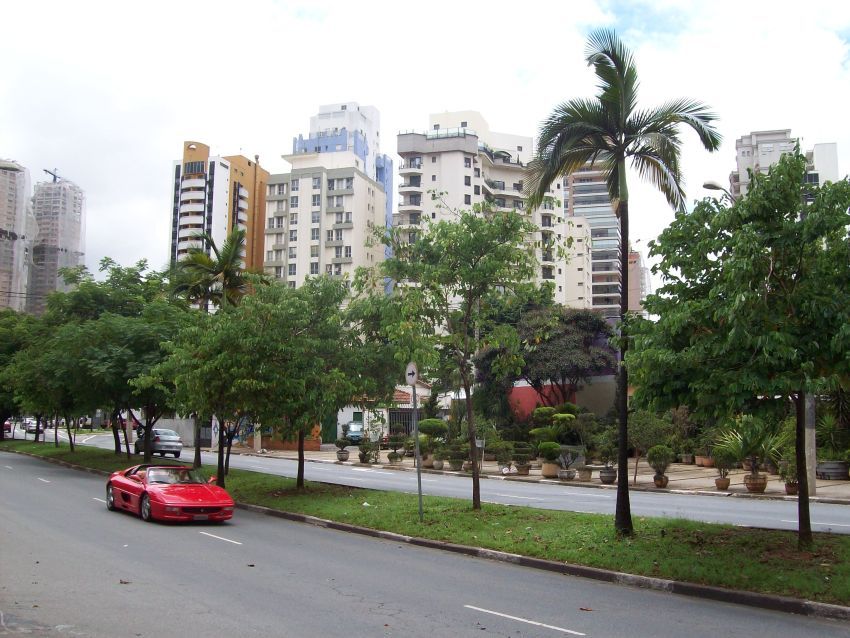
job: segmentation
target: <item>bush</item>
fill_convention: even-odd
[[[735,456],[728,451],[722,448],[714,448],[714,466],[717,470],[720,478],[727,478],[730,470],[737,464],[738,460]]]
[[[781,479],[787,484],[798,484],[796,460],[794,458],[790,458],[780,463],[779,472]]]
[[[532,455],[532,449],[530,444],[523,442],[513,442],[513,460],[516,465],[528,465]]]
[[[498,441],[488,445],[488,451],[495,455],[497,463],[500,465],[509,465],[512,459],[513,451],[513,447],[511,443],[507,441]]]
[[[351,441],[344,437],[343,437],[336,440],[335,443],[336,447],[340,450],[344,450],[347,446],[351,445]]]
[[[444,438],[448,431],[448,426],[446,422],[437,418],[422,419],[418,424],[419,432],[433,438]]]
[[[649,449],[647,456],[647,460],[649,464],[655,471],[657,475],[664,475],[668,467],[675,460],[675,455],[672,449],[665,445],[657,445]]]
[[[561,445],[555,442],[543,442],[538,445],[538,453],[548,462],[553,463],[557,462],[561,454]]]

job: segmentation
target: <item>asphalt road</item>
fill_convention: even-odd
[[[677,518],[754,527],[797,530],[797,502],[792,501],[636,491],[631,491],[630,502],[633,516]],[[481,480],[481,494],[484,501],[511,505],[614,515],[616,490],[542,483],[527,483],[495,479]],[[305,479],[380,490],[417,493],[416,473],[412,472],[326,463],[307,462],[305,466]],[[811,503],[810,508],[812,530],[845,534],[850,534],[850,506],[835,504]],[[444,475],[428,473],[423,475],[423,494],[471,499],[471,479],[467,476]],[[294,477],[297,471],[297,461],[270,457],[231,455],[231,467]],[[77,442],[109,449],[114,445],[111,435],[80,436]],[[204,453],[202,462],[215,465],[216,454]],[[186,449],[183,453],[190,458],[194,450]]]
[[[18,455],[0,453],[0,635],[120,637],[169,636],[357,637],[366,636],[558,636],[713,637],[720,635],[849,637],[850,629],[839,623],[618,586],[288,522],[243,511],[225,525],[150,525],[127,513],[108,513],[103,502],[104,479]]]

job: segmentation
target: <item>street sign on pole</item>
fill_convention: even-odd
[[[417,407],[417,391],[418,371],[415,362],[410,362],[407,366],[405,378],[407,383],[412,386],[412,421],[414,430],[415,452],[415,458],[417,471],[418,499],[419,521],[424,523],[421,472],[422,461],[420,452]]]

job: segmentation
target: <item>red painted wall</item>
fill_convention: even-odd
[[[531,386],[516,386],[511,389],[508,399],[514,414],[518,420],[523,421],[527,420],[531,415],[534,409],[545,404]],[[545,386],[544,393],[548,398],[553,399],[552,403],[557,404],[558,400],[555,395],[551,390],[551,386]],[[568,400],[575,403],[575,392],[572,391]]]

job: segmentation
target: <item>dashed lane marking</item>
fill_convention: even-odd
[[[43,482],[46,483],[50,483],[50,481],[49,480],[38,477],[38,480]]]
[[[481,608],[469,605],[464,605],[464,607],[470,609],[481,612],[520,622],[526,623],[531,625],[541,627],[558,631],[572,635],[581,636],[586,636],[586,634],[579,632],[523,618],[514,616],[491,610]]]
[[[242,545],[242,543],[240,542],[225,538],[212,534],[205,532],[199,532],[200,534],[213,538],[223,541],[238,545]]]
[[[92,497],[92,500],[94,500],[104,504],[106,503],[106,501],[102,499],[96,497]]]

